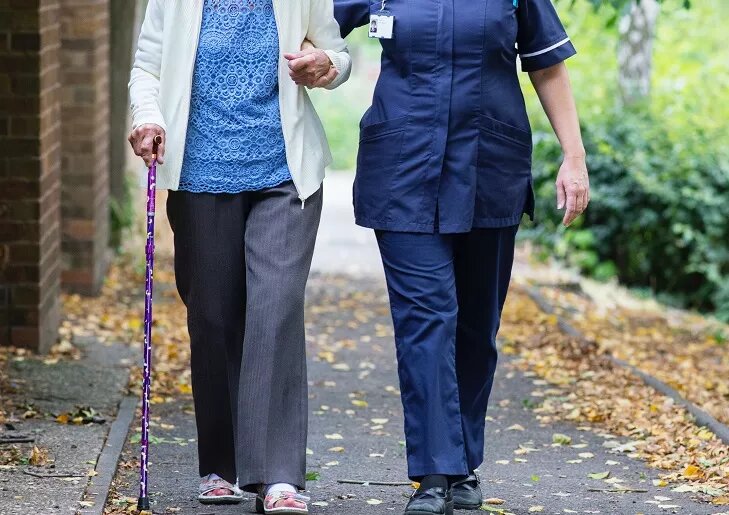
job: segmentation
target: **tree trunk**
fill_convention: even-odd
[[[629,6],[628,11],[621,19],[619,25],[620,40],[618,45],[619,85],[623,104],[628,105],[645,99],[650,95],[653,45],[657,18],[661,7],[656,0],[636,0]]]

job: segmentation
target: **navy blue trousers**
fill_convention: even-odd
[[[503,228],[477,229],[461,234],[428,234],[380,231],[376,232],[386,276],[394,325],[400,383],[404,411],[409,477],[415,481],[429,474],[466,475],[483,463],[485,418],[497,361],[496,337],[511,275],[517,226]]]

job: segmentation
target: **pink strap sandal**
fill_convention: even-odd
[[[212,478],[208,476],[201,481],[199,490],[198,501],[204,504],[235,504],[240,503],[243,499],[242,491],[236,486],[220,478]],[[220,495],[214,494],[215,490],[227,490],[229,494]]]
[[[293,492],[278,492],[264,496],[258,495],[256,499],[256,512],[260,514],[291,515],[307,515],[309,512],[307,504],[310,501],[309,497]]]

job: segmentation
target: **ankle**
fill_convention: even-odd
[[[448,476],[439,474],[431,474],[423,477],[420,483],[419,491],[424,491],[433,488],[439,487],[444,489],[448,489],[449,483]]]

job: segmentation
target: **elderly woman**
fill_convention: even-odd
[[[370,36],[380,39],[383,51],[381,72],[372,103],[362,120],[354,201],[357,224],[375,229],[385,269],[392,310],[404,412],[409,476],[421,483],[406,507],[406,515],[449,514],[455,509],[479,509],[482,495],[475,471],[483,462],[485,417],[497,359],[495,339],[510,279],[516,233],[523,213],[533,214],[530,128],[517,74],[517,57],[530,76],[565,153],[557,181],[557,208],[566,208],[564,223],[568,224],[586,208],[589,198],[588,178],[578,119],[564,60],[575,53],[550,0],[335,0],[335,14],[345,35],[358,26],[369,26]]]
[[[258,492],[258,513],[308,514],[307,500],[296,492],[304,488],[307,423],[307,390],[304,329],[304,293],[321,212],[324,169],[331,159],[324,131],[303,86],[335,88],[349,77],[351,61],[333,14],[333,0],[149,0],[130,81],[134,129],[129,138],[136,153],[150,165],[154,136],[164,137],[158,153],[158,188],[168,189],[167,213],[174,233],[176,282],[187,309],[201,485],[199,500],[204,503],[240,502],[243,490]],[[322,50],[299,51],[305,38]]]

